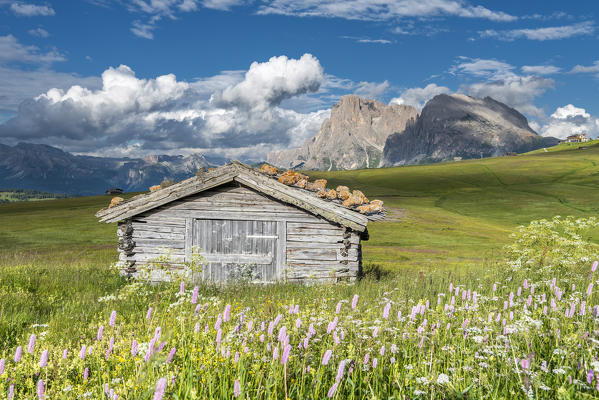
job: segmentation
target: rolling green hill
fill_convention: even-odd
[[[513,228],[531,220],[561,215],[590,216],[599,213],[599,145],[589,146],[583,151],[559,145],[559,151],[537,152],[532,154],[428,165],[336,172],[309,172],[312,178],[322,177],[329,180],[329,188],[341,184],[364,191],[368,197],[383,199],[389,211],[387,220],[369,225],[370,241],[364,243],[364,262],[380,264],[386,269],[439,267],[460,268],[492,262],[497,259]],[[96,210],[107,205],[110,195],[34,202],[0,204],[0,263],[13,263],[28,259],[78,260],[85,259],[108,264],[116,259],[116,226],[97,223],[94,214]]]

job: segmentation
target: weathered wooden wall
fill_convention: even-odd
[[[279,240],[279,279],[300,280],[306,279],[311,280],[355,277],[361,267],[360,234],[316,216],[296,207],[271,198],[249,188],[235,183],[217,187],[198,194],[177,200],[152,210],[135,216],[131,219],[119,224],[121,260],[139,265],[163,255],[166,248],[171,249],[175,269],[178,262],[183,262],[190,254],[191,237],[185,233],[190,231],[191,221],[195,219],[226,220],[276,221]],[[136,245],[131,249],[130,241]]]

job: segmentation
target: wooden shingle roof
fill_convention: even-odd
[[[230,182],[236,182],[276,199],[295,206],[330,221],[359,232],[364,232],[369,220],[366,216],[329,201],[317,197],[305,190],[285,185],[257,171],[251,167],[242,163],[235,161],[230,164],[218,168],[205,174],[201,177],[193,177],[170,186],[156,191],[137,196],[114,207],[97,211],[96,216],[103,222],[110,223],[124,220],[182,198],[202,192]]]

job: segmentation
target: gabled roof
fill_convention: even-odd
[[[205,191],[230,182],[237,182],[280,201],[296,206],[311,213],[359,232],[365,232],[369,219],[365,216],[332,202],[317,197],[302,189],[288,186],[255,170],[251,167],[242,163],[236,161],[208,172],[201,177],[193,177],[162,189],[135,197],[114,207],[98,211],[95,215],[103,222],[111,223],[129,218],[179,199]]]

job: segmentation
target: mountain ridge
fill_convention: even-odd
[[[211,166],[202,153],[185,156],[153,155],[142,158],[131,158],[127,157],[117,158],[76,155],[48,145],[21,142],[13,146],[0,144],[0,187],[15,189],[30,189],[74,195],[87,195],[100,194],[111,187],[119,187],[126,191],[136,191],[147,190],[149,186],[157,184],[164,179],[182,180],[193,175],[198,168]]]

